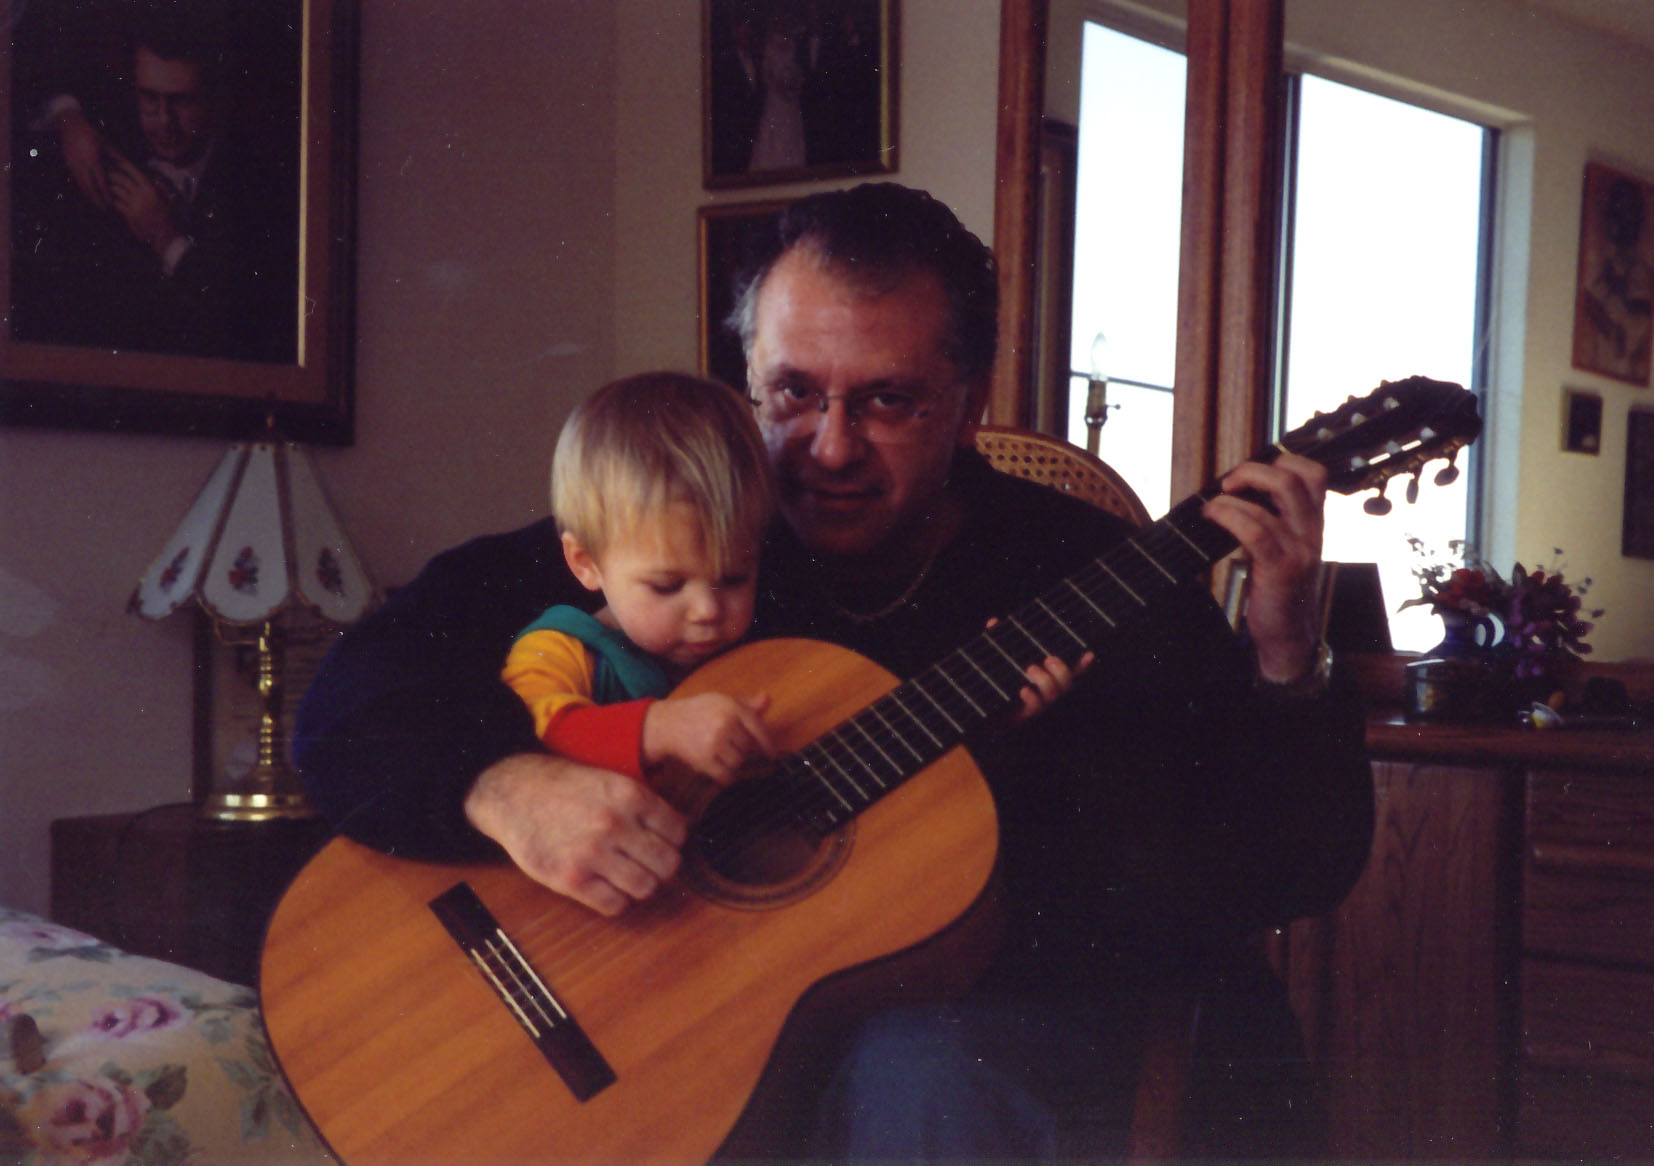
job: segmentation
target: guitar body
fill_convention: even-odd
[[[725,1145],[799,1003],[837,995],[847,978],[889,967],[888,957],[949,938],[989,884],[998,834],[991,796],[968,754],[957,746],[823,840],[793,841],[732,873],[688,850],[681,875],[650,899],[612,921],[539,886],[508,865],[451,866],[396,860],[342,838],[327,845],[287,890],[269,927],[260,974],[265,1023],[282,1070],[312,1121],[345,1162],[482,1159],[706,1160]],[[895,686],[895,679],[852,651],[812,641],[772,639],[739,648],[707,664],[678,690],[772,695],[768,721],[782,750],[797,749]],[[429,905],[459,884],[469,886],[584,1035],[613,1077],[582,1101]],[[677,773],[661,783],[671,800],[693,814],[708,800],[708,784]]]

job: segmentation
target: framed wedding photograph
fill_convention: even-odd
[[[1583,188],[1578,279],[1572,363],[1575,367],[1642,387],[1649,385],[1654,332],[1654,184],[1598,162],[1586,164]]]
[[[743,394],[747,389],[746,364],[740,339],[725,323],[734,305],[734,283],[758,236],[770,230],[790,203],[784,199],[759,202],[705,206],[697,211],[700,334],[699,339],[699,362],[701,375],[722,381]]]
[[[30,0],[10,5],[10,22],[0,22],[0,216],[9,240],[0,255],[0,424],[246,439],[273,431],[292,441],[348,445],[353,437],[354,165],[358,0]]]
[[[703,0],[703,175],[705,188],[751,186],[850,175],[893,172],[897,168],[898,0]]]

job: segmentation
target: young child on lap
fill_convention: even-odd
[[[603,595],[606,605],[593,616],[570,606],[551,607],[518,637],[501,674],[533,712],[537,734],[552,752],[641,779],[654,767],[672,758],[720,782],[730,782],[746,762],[775,754],[763,717],[768,695],[742,700],[719,693],[670,698],[671,687],[695,667],[739,641],[753,617],[759,540],[772,508],[769,464],[748,404],[724,385],[682,374],[665,372],[636,375],[606,385],[576,409],[559,436],[552,470],[552,502],[566,562],[580,584]]]

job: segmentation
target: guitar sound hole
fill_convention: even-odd
[[[796,890],[802,882],[811,884],[831,866],[833,854],[844,845],[842,833],[824,837],[805,823],[796,804],[796,790],[771,777],[739,782],[720,793],[707,808],[693,831],[692,857],[698,867],[726,892]]]

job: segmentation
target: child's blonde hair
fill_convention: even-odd
[[[714,570],[722,573],[742,549],[755,543],[772,511],[772,476],[763,443],[747,402],[724,384],[676,372],[651,372],[612,381],[576,407],[563,428],[555,449],[551,480],[551,502],[560,532],[572,534],[594,558],[617,536],[662,518],[669,503],[687,502],[697,513],[705,551]]]

